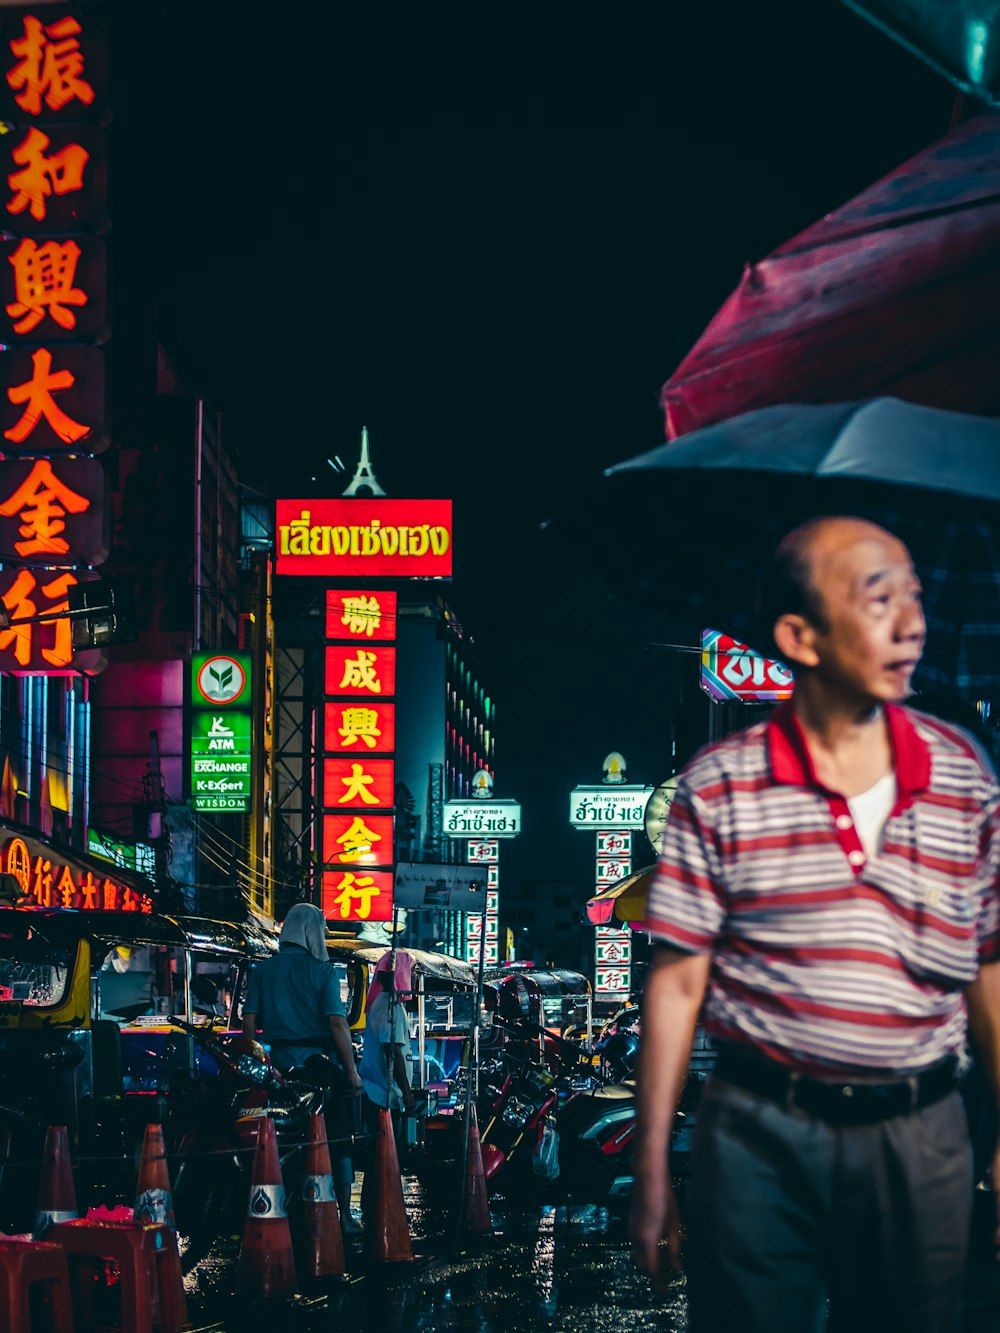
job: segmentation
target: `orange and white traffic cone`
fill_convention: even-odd
[[[365,1253],[371,1261],[392,1263],[412,1261],[413,1255],[391,1116],[388,1109],[382,1108],[378,1114],[378,1135],[374,1148],[372,1169],[374,1180],[370,1204],[365,1215]]]
[[[147,1223],[166,1223],[176,1232],[176,1227],[162,1126],[158,1124],[146,1124],[136,1188],[136,1196],[133,1215],[136,1221]]]
[[[468,1234],[489,1234],[492,1229],[480,1136],[478,1126],[475,1103],[470,1105],[470,1112],[464,1205],[463,1229]]]
[[[250,1299],[288,1299],[296,1293],[297,1281],[274,1123],[270,1117],[261,1117],[258,1127],[258,1140],[253,1160],[247,1219],[244,1229],[237,1273],[237,1296]]]
[[[41,1238],[52,1223],[77,1219],[79,1215],[69,1151],[68,1131],[66,1126],[50,1126],[47,1131],[43,1153],[37,1198],[34,1235],[36,1239]]]
[[[145,1129],[136,1188],[136,1199],[133,1212],[133,1221],[144,1224],[161,1223],[168,1225],[174,1234],[174,1249],[176,1250],[176,1226],[163,1132],[161,1124],[151,1123]],[[189,1327],[184,1289],[179,1262],[164,1270],[164,1278],[172,1275],[176,1288],[174,1300],[180,1315],[182,1327]]]
[[[346,1270],[343,1240],[338,1206],[335,1194],[325,1118],[321,1113],[309,1117],[308,1137],[304,1155],[304,1172],[300,1196],[292,1218],[298,1271],[302,1277],[316,1280],[343,1276]]]

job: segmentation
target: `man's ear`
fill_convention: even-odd
[[[818,665],[819,658],[815,645],[816,632],[811,623],[802,615],[794,614],[786,614],[779,617],[775,623],[772,632],[775,644],[783,661],[797,666],[809,668]]]

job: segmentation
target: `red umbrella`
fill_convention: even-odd
[[[668,439],[751,410],[782,402],[834,402],[888,395],[931,406],[989,415],[1000,413],[1000,249],[1000,116],[985,115],[967,122],[759,262],[748,265],[739,284],[661,392]]]

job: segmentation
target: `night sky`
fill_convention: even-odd
[[[693,640],[696,629],[633,620],[581,560],[538,529],[582,481],[662,438],[658,391],[738,279],[745,260],[758,258],[947,131],[955,97],[948,83],[834,0],[609,7],[241,6],[184,2],[130,16],[138,43],[149,33],[157,94],[143,97],[142,135],[155,146],[155,171],[135,186],[159,238],[156,266],[163,310],[183,333],[194,369],[192,386],[217,401],[248,478],[278,483],[286,496],[344,489],[325,461],[337,455],[353,470],[362,424],[369,427],[376,474],[390,496],[452,496],[456,507],[456,577],[449,597],[475,640],[497,705],[497,793],[522,800],[526,833],[503,857],[502,881],[529,876],[591,883],[593,840],[568,828],[568,790],[595,780],[610,748],[626,755],[629,780],[659,783],[670,773],[663,677],[679,669],[695,681],[696,661],[644,646],[652,638]],[[607,513],[607,542],[628,542],[628,514]],[[663,545],[683,578],[698,552],[671,552],[668,530]]]

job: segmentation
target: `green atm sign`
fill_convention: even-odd
[[[250,809],[252,796],[252,729],[250,660],[247,654],[195,654],[192,660],[191,765],[191,791],[194,810],[210,812],[245,812]]]

